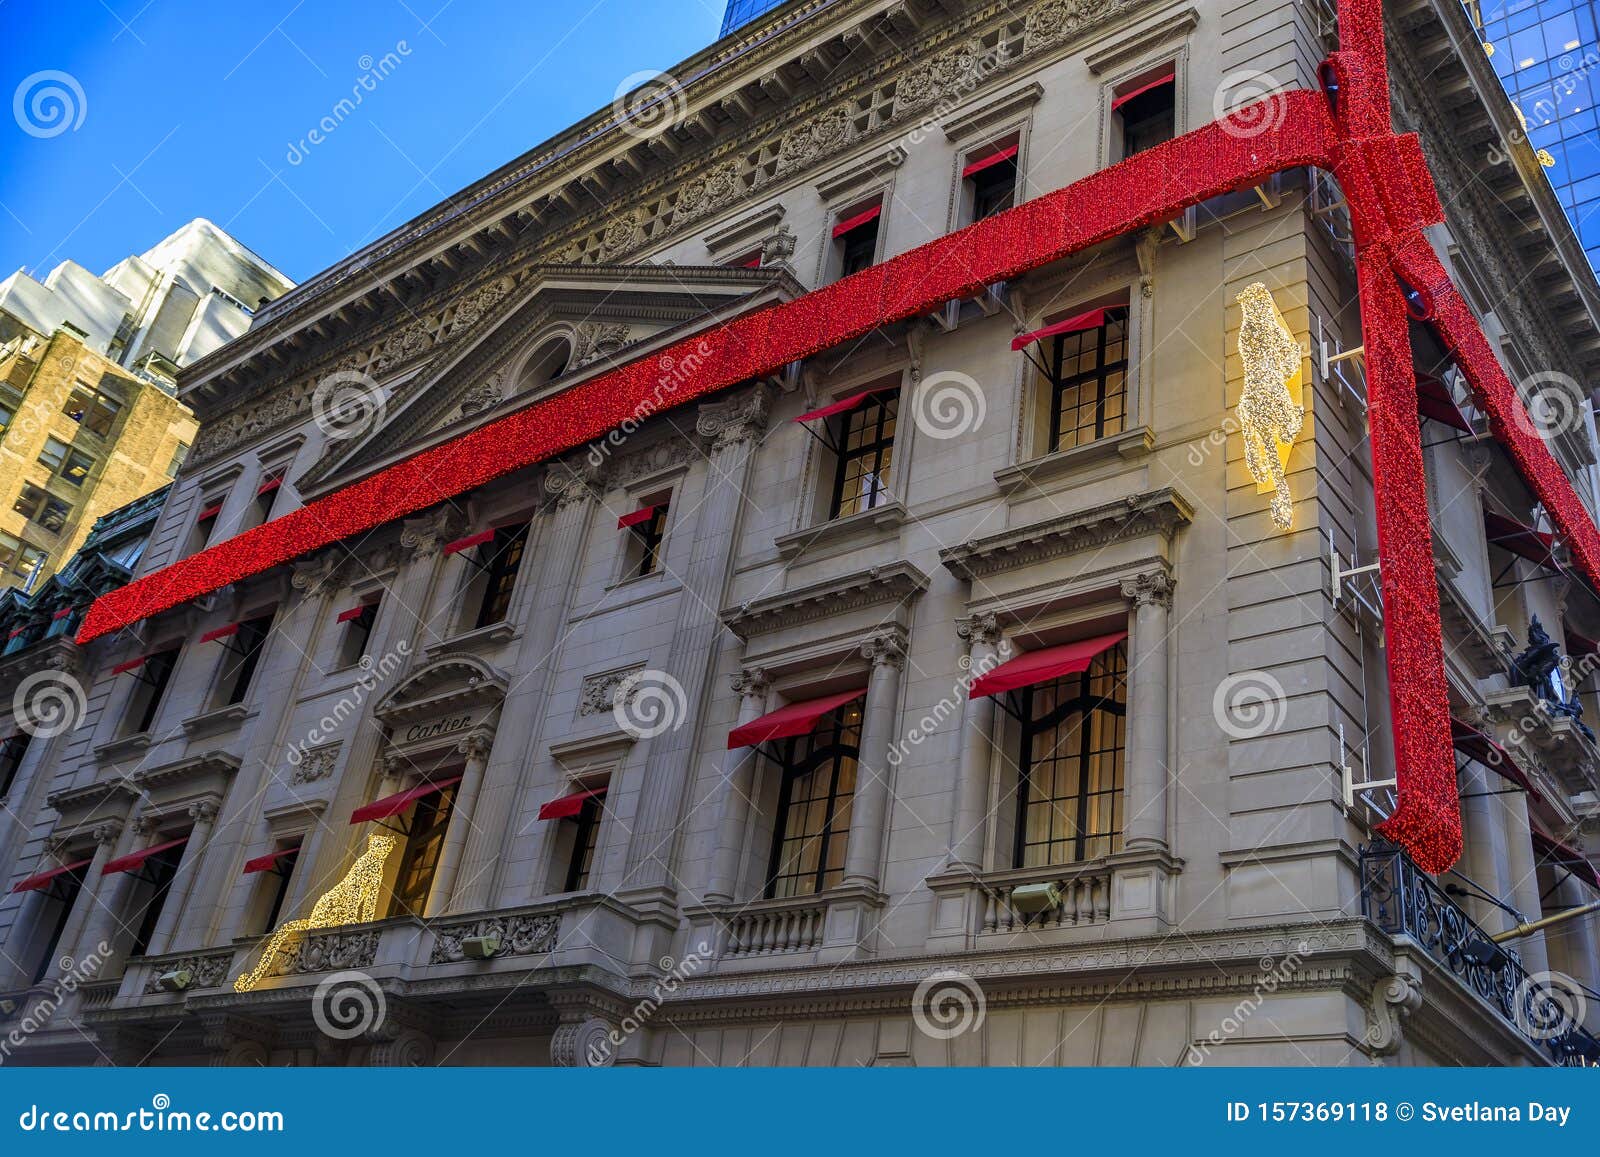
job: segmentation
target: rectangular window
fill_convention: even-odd
[[[76,448],[69,448],[64,463],[58,472],[58,477],[63,481],[74,486],[81,486],[95,466],[95,459],[86,453]]]
[[[47,557],[47,552],[27,542],[0,531],[0,566],[19,576],[28,577],[33,574],[35,567],[41,565]]]
[[[1126,413],[1127,325],[1125,308],[1105,311],[1102,324],[1051,338],[1048,364],[1050,397],[1048,452],[1067,449],[1124,432]]]
[[[82,888],[87,870],[86,866],[64,874],[52,881],[48,903],[53,907],[49,914],[50,930],[32,977],[32,984],[42,983],[57,963],[57,953],[63,933]]]
[[[237,632],[224,642],[229,652],[223,664],[219,688],[222,705],[240,704],[247,696],[275,615],[269,613],[239,624]]]
[[[377,595],[338,615],[338,620],[344,625],[344,632],[340,640],[338,665],[341,669],[356,665],[366,656],[380,601]]]
[[[423,918],[439,858],[453,811],[456,784],[424,797],[413,806],[405,848],[394,889],[394,904],[390,915],[408,914]]]
[[[971,209],[970,221],[977,222],[1012,207],[1016,204],[1018,147],[1014,140],[991,145],[970,155],[963,171],[963,178],[968,183]]]
[[[48,468],[54,473],[60,471],[66,460],[70,447],[54,437],[48,437],[38,457],[37,461]]]
[[[80,385],[73,390],[64,408],[64,412],[86,430],[102,438],[109,437],[123,403],[109,395]]]
[[[576,830],[573,835],[573,846],[564,883],[564,892],[582,891],[588,887],[602,814],[602,797],[592,796],[585,800],[578,814],[565,821],[575,824]]]
[[[0,435],[7,431],[14,420],[14,406],[9,402],[0,402]]]
[[[1121,85],[1112,99],[1113,140],[1120,148],[1120,156],[1114,156],[1113,160],[1125,159],[1173,138],[1176,134],[1175,79],[1173,67],[1170,63],[1152,72]]]
[[[142,957],[148,950],[185,849],[183,844],[152,856],[144,861],[139,870],[139,882],[129,917],[122,922],[124,927],[132,926],[136,928],[133,942],[128,952],[129,957]]]
[[[841,278],[853,274],[876,264],[881,216],[881,205],[861,206],[854,212],[843,214],[833,229],[833,235]]]
[[[153,726],[177,662],[179,650],[173,649],[152,654],[136,669],[134,676],[138,681],[135,692],[130,700],[128,718],[132,725],[130,731],[135,734],[148,733]]]
[[[821,718],[810,734],[781,741],[783,774],[766,891],[769,899],[816,894],[842,882],[853,799],[862,714],[861,703],[854,701]]]
[[[856,408],[838,417],[836,434],[837,462],[829,511],[830,519],[843,517],[880,506],[893,499],[889,491],[898,400],[897,394],[887,391],[870,395]]]
[[[270,891],[270,898],[266,910],[266,918],[258,928],[258,934],[270,933],[277,925],[279,920],[299,854],[299,848],[295,847],[278,858],[273,869],[269,872],[266,886]]]
[[[1017,868],[1072,864],[1113,854],[1122,848],[1124,754],[1126,739],[1126,647],[1120,644],[1098,655],[1085,672],[1023,689],[1014,861]]]
[[[72,505],[31,483],[24,483],[19,497],[13,508],[51,533],[59,533],[71,514]]]
[[[264,476],[257,490],[253,505],[253,519],[250,526],[240,529],[248,529],[269,521],[281,488],[285,469],[280,467],[277,471],[270,472]]]
[[[645,577],[660,570],[662,545],[669,512],[668,502],[664,499],[647,505],[633,515],[620,520],[625,524],[628,535],[625,577]]]
[[[474,623],[476,629],[504,621],[508,613],[518,571],[521,565],[529,526],[525,523],[517,526],[496,529],[493,538],[479,547],[478,561],[483,573],[483,591]]]
[[[0,744],[0,799],[5,799],[9,794],[29,746],[31,736],[26,731],[19,731]]]

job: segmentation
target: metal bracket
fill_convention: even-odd
[[[1355,604],[1366,611],[1379,623],[1383,622],[1382,585],[1373,584],[1373,598],[1370,598],[1349,580],[1358,576],[1370,574],[1380,574],[1382,561],[1358,566],[1358,557],[1353,553],[1347,566],[1337,549],[1331,528],[1328,532],[1331,591],[1332,600],[1337,608],[1347,592]]]
[[[1397,778],[1382,780],[1364,779],[1357,782],[1355,770],[1349,763],[1349,750],[1345,737],[1344,726],[1340,722],[1338,729],[1340,756],[1339,766],[1344,804],[1347,811],[1353,810],[1359,794],[1365,803],[1386,820],[1392,815],[1398,801],[1395,793],[1398,783]],[[1367,797],[1367,793],[1379,789],[1389,789],[1389,810],[1385,811],[1377,802]],[[1363,775],[1366,771],[1366,760],[1363,755]]]

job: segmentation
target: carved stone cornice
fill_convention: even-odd
[[[207,780],[220,788],[241,766],[240,757],[224,751],[212,750],[185,757],[172,762],[134,772],[130,777],[132,783],[150,793],[164,792],[174,787],[205,784]]]
[[[969,582],[993,574],[1149,535],[1170,539],[1175,530],[1192,522],[1193,506],[1179,491],[1169,487],[1141,493],[977,539],[940,551],[941,562],[956,576]]]
[[[128,781],[121,778],[107,782],[101,782],[82,787],[64,789],[50,794],[47,798],[47,805],[60,814],[62,823],[57,827],[69,827],[87,820],[94,813],[101,813],[101,818],[123,818],[142,794]]]
[[[929,584],[929,577],[909,561],[901,561],[881,567],[874,567],[769,596],[726,609],[721,614],[722,621],[735,635],[744,640],[787,627],[823,619],[862,607],[909,601],[922,593]]]

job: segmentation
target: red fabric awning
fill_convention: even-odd
[[[351,621],[360,617],[367,608],[367,604],[362,604],[348,609],[340,613],[336,618],[336,622],[343,623]]]
[[[1554,535],[1539,531],[1516,520],[1485,509],[1484,520],[1489,543],[1500,547],[1538,565],[1559,573],[1561,569],[1552,554],[1555,539]]]
[[[1492,770],[1536,799],[1542,798],[1531,780],[1510,754],[1493,739],[1467,724],[1452,718],[1451,723],[1452,740],[1456,751]]]
[[[1141,95],[1160,87],[1173,84],[1175,80],[1174,72],[1170,68],[1166,73],[1146,83],[1115,97],[1112,102],[1113,111],[1119,109],[1125,104]]]
[[[1567,626],[1564,631],[1566,647],[1569,657],[1590,656],[1600,655],[1600,642],[1577,633]]]
[[[136,869],[153,856],[165,851],[185,845],[189,838],[185,836],[177,839],[134,852],[107,862],[101,872],[106,875],[130,871]]]
[[[257,857],[246,862],[243,868],[243,874],[249,874],[272,870],[276,868],[282,859],[298,854],[301,846],[297,845]]]
[[[832,236],[836,239],[876,220],[881,214],[881,204],[838,223],[832,231]]]
[[[969,178],[977,173],[999,164],[1012,160],[1018,155],[1019,149],[1018,145],[1013,145],[995,152],[987,156],[972,160],[962,169],[962,178]]]
[[[657,505],[650,505],[620,517],[617,524],[618,529],[625,529],[649,521],[661,507]]]
[[[969,692],[969,698],[989,696],[1085,671],[1097,656],[1126,639],[1128,632],[1122,631],[1057,646],[1042,648],[1024,653],[987,672],[974,681]]]
[[[52,617],[52,621],[58,621],[67,617],[74,613],[77,608],[73,607],[66,607],[54,613]]]
[[[1455,401],[1443,380],[1432,375],[1418,374],[1417,378],[1419,411],[1423,417],[1434,420],[1469,434],[1474,433],[1473,427]]]
[[[853,411],[861,406],[868,398],[880,393],[900,390],[900,382],[894,382],[880,385],[868,390],[851,395],[813,411],[801,415],[792,420],[796,422],[803,422],[821,418],[825,418]]]
[[[1600,891],[1600,874],[1592,863],[1582,853],[1562,842],[1546,835],[1536,829],[1532,833],[1534,849],[1539,858],[1564,868],[1589,885]]]
[[[24,626],[16,628],[9,632],[8,639],[13,639],[20,636],[26,632],[29,628],[26,624]]]
[[[548,802],[541,807],[537,819],[544,820],[567,818],[578,815],[587,801],[603,797],[607,791],[606,786],[595,789],[577,792]]]
[[[1046,338],[1099,327],[1105,324],[1107,309],[1102,308],[1087,311],[1017,337],[1011,343],[1012,351],[1021,351],[1029,345]]]
[[[442,553],[448,555],[463,551],[490,541],[494,538],[495,530],[491,528],[454,541],[448,544],[443,548]]]
[[[205,521],[216,517],[221,511],[223,507],[223,503],[218,503],[202,510],[198,517],[198,521]]]
[[[91,863],[91,859],[84,859],[70,864],[59,866],[26,878],[14,886],[11,891],[17,893],[42,889],[54,879],[87,866]]]
[[[112,669],[112,674],[120,674],[129,672],[135,670],[143,665],[150,656],[141,656],[116,665]]]
[[[257,497],[274,492],[282,486],[282,479],[277,477],[266,479],[257,490]]]
[[[809,700],[792,703],[730,731],[728,738],[728,749],[752,746],[775,739],[790,737],[809,733],[820,718],[836,708],[865,696],[864,688]]]
[[[417,801],[458,783],[463,777],[458,775],[441,781],[428,781],[408,790],[374,801],[355,810],[351,817],[351,825],[388,818],[400,814]]]
[[[234,636],[238,633],[239,624],[235,623],[217,628],[202,635],[199,642],[204,643]]]

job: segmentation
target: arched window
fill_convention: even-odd
[[[571,360],[572,348],[570,342],[564,337],[553,339],[540,347],[524,365],[516,383],[516,393],[522,393],[537,389],[553,381],[565,373]]]

